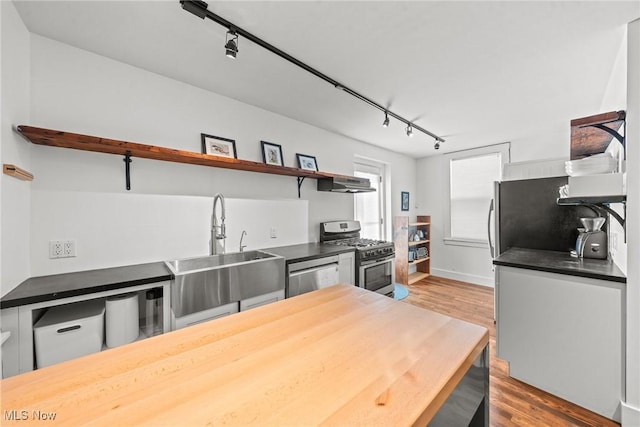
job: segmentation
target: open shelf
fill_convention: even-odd
[[[416,265],[427,261],[431,258],[429,257],[425,257],[423,258],[417,259],[413,261],[409,262],[408,263],[409,266],[414,265]]]
[[[428,277],[431,275],[428,273],[416,271],[416,272],[409,274],[408,281],[409,284],[412,284],[418,281]]]
[[[406,285],[416,282],[430,276],[430,216],[426,215],[418,215],[410,220],[410,216],[398,216],[394,217],[393,237],[395,250],[395,282]],[[424,255],[420,258],[416,258],[420,251]],[[417,234],[421,240],[414,241]]]
[[[575,206],[580,205],[589,207],[597,212],[601,215],[609,214],[616,219],[623,229],[625,234],[625,243],[626,241],[626,195],[611,195],[607,196],[590,196],[574,197],[558,198],[556,203],[560,206]],[[621,203],[624,211],[624,218],[609,206],[611,203]]]
[[[270,165],[252,161],[222,157],[170,148],[117,140],[49,129],[21,125],[16,128],[21,135],[34,144],[96,152],[126,156],[125,160],[134,157],[205,166],[298,177],[299,185],[304,178],[320,179],[325,178],[351,178],[347,176],[290,167]]]

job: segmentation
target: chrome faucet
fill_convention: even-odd
[[[241,236],[239,246],[239,251],[242,252],[243,252],[243,249],[247,246],[242,244],[243,238],[247,234],[245,230],[243,230]]]
[[[224,196],[218,192],[214,197],[212,216],[211,243],[211,255],[217,254],[217,240],[223,240],[223,244],[222,253],[224,254],[226,247],[226,243],[224,242],[226,238],[225,217],[225,209]],[[218,225],[216,214],[216,209],[218,200],[220,200],[221,206],[221,221]]]

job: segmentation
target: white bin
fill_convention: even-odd
[[[104,317],[105,307],[104,300],[94,300],[90,301],[71,304],[51,308],[34,324],[34,332],[36,359],[37,368],[41,368],[92,353],[101,351],[104,338]]]
[[[135,341],[139,335],[139,314],[138,297],[137,293],[131,293],[129,294],[119,295],[107,298],[106,303],[106,345],[111,348],[126,344]]]

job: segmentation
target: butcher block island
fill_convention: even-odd
[[[448,317],[353,286],[336,285],[279,302],[6,379],[1,382],[3,425],[47,418],[47,425],[288,425],[424,425],[437,419],[456,394],[465,393],[464,384],[481,361],[482,404],[474,403],[472,413],[482,426],[488,419],[488,359],[486,354],[489,335],[485,328]]]

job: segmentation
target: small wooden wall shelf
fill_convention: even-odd
[[[3,173],[7,175],[12,176],[18,179],[25,181],[32,181],[34,178],[33,174],[12,164],[3,164]]]
[[[319,179],[345,176],[321,172],[312,171],[291,167],[277,166],[246,160],[226,158],[182,150],[111,139],[74,133],[56,130],[21,125],[17,127],[17,131],[34,144],[113,154],[126,156],[126,160],[131,157],[135,157],[213,167],[298,177],[299,187],[303,178],[310,178]]]

